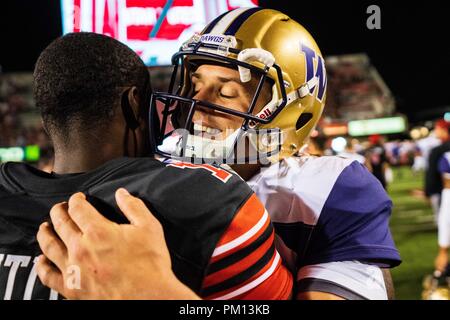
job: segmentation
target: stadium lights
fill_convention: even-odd
[[[344,151],[345,147],[346,147],[347,143],[346,139],[342,137],[337,137],[332,140],[331,147],[336,153],[340,153],[340,152]]]
[[[40,158],[40,150],[39,146],[35,145],[32,145],[24,147],[18,147],[0,148],[0,163],[3,162],[13,161],[18,162],[24,161],[29,162],[37,162]]]
[[[366,136],[374,134],[387,134],[400,133],[404,132],[407,128],[407,124],[405,118],[402,116],[395,117],[381,118],[376,119],[349,121],[348,126],[349,136]]]
[[[410,135],[413,140],[416,140],[427,137],[429,134],[429,129],[425,127],[415,127],[410,131]]]
[[[413,140],[417,140],[421,138],[421,131],[419,129],[415,128],[410,131],[410,135]]]
[[[444,116],[444,120],[448,122],[450,122],[450,112],[445,112]]]
[[[429,129],[426,127],[422,127],[420,128],[420,132],[423,138],[424,137],[425,137],[429,135]]]
[[[348,125],[345,123],[331,123],[333,124],[324,125],[322,129],[325,136],[336,136],[347,135],[348,133]]]

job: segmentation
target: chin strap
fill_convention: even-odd
[[[180,157],[180,156],[207,159],[221,159],[228,158],[233,150],[237,139],[242,129],[237,129],[224,140],[219,140],[206,138],[190,134],[189,133],[184,135],[175,132],[164,140],[162,145],[158,146],[158,149],[163,152]],[[184,146],[184,155],[181,154]]]

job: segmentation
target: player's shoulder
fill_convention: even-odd
[[[289,164],[293,167],[303,168],[304,174],[328,174],[332,172],[336,174],[340,173],[346,168],[357,161],[350,158],[338,156],[301,156],[297,157],[292,157],[288,158]]]
[[[151,181],[159,186],[167,185],[172,187],[175,185],[180,185],[192,187],[197,184],[203,186],[208,186],[209,190],[213,190],[217,187],[222,190],[225,188],[241,186],[241,187],[248,188],[241,178],[231,171],[214,165],[206,164],[195,164],[164,158],[165,159],[145,158],[125,158],[122,162],[115,166],[111,171],[111,177],[122,176],[133,177],[133,179]]]
[[[165,198],[168,201],[173,200],[172,206],[184,205],[194,207],[198,209],[203,208],[223,208],[233,211],[242,204],[251,196],[252,191],[248,185],[236,174],[231,171],[209,164],[195,164],[169,159],[148,159],[147,162],[141,158],[133,161],[131,165],[127,167],[128,175],[125,179],[131,184],[140,184],[140,194],[152,196],[154,202],[158,202]],[[183,199],[182,203],[178,200]]]
[[[322,159],[322,162],[317,162],[314,167],[320,167],[319,171],[321,171],[323,176],[329,176],[329,179],[333,179],[332,192],[340,194],[357,195],[361,196],[364,194],[368,195],[373,192],[381,194],[387,198],[386,192],[380,183],[373,174],[369,171],[365,165],[356,160],[337,156],[331,156],[327,157],[321,157],[316,160]]]
[[[343,170],[337,170],[334,174],[330,173],[333,177],[332,185],[326,185],[323,189],[327,194],[326,199],[323,203],[321,218],[334,216],[338,211],[342,217],[345,211],[348,215],[356,218],[366,216],[368,219],[379,212],[384,210],[391,211],[392,202],[379,180],[368,170],[366,166],[356,161],[344,161],[338,157],[333,157],[334,164],[341,163],[337,166]],[[320,193],[320,187],[316,189]]]
[[[262,182],[267,186],[274,186],[286,188],[292,190],[300,188],[307,188],[319,184],[323,187],[328,186],[332,186],[341,173],[348,167],[357,162],[353,160],[334,156],[325,156],[321,157],[311,156],[295,156],[286,158],[279,162],[262,169],[260,174],[251,181],[255,183]]]
[[[27,172],[24,170],[28,165],[22,162],[5,162],[0,164],[0,199],[5,197],[9,197],[14,194],[20,191],[20,188],[17,187],[17,182],[21,180],[17,178],[14,173],[19,172]],[[24,174],[23,177],[25,177],[28,175]]]
[[[356,160],[337,156],[324,156],[322,157],[300,157],[300,160],[294,158],[288,159],[292,162],[303,162],[302,168],[291,179],[295,185],[295,190],[299,193],[307,195],[314,201],[325,205],[329,203],[331,195],[338,195],[339,200],[344,195],[350,195],[356,192],[359,194],[367,194],[375,190],[384,191],[380,183],[367,169],[364,165]]]
[[[351,177],[357,174],[358,170],[362,171],[358,162],[343,158],[334,156],[315,157],[315,156],[296,156],[283,159],[278,163],[262,168],[261,172],[250,180],[248,182],[257,195],[263,202],[270,213],[273,221],[278,222],[294,221],[300,220],[305,223],[313,225],[320,215],[325,204],[332,193],[340,192],[344,194],[346,186],[340,183],[341,177],[346,181],[351,180]],[[352,168],[354,166],[357,168],[355,173]],[[297,213],[292,214],[293,210]],[[293,208],[299,208],[297,211]]]
[[[0,164],[0,199],[5,196],[6,196],[11,193],[9,192],[11,191],[7,190],[7,183],[6,183],[4,175],[3,176],[2,172],[4,169],[4,165],[6,164],[2,163],[4,164]]]
[[[1,184],[1,180],[0,182],[0,199],[1,199],[5,197],[10,195],[11,193],[12,192],[8,190]],[[3,177],[0,177],[0,181],[2,178]]]
[[[208,187],[208,191],[216,191],[218,188],[221,191],[235,188],[239,188],[243,191],[246,190],[251,191],[247,184],[243,181],[241,177],[232,170],[224,166],[219,166],[212,164],[198,164],[170,159],[160,159],[157,161],[161,163],[160,174],[179,182],[180,183],[186,183],[191,185],[198,182]]]

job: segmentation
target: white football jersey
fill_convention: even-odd
[[[311,291],[323,291],[333,293],[349,299],[385,299],[386,295],[380,267],[392,267],[400,264],[400,257],[392,239],[389,228],[389,220],[392,203],[378,180],[358,161],[332,156],[317,157],[309,156],[287,158],[280,162],[261,169],[248,183],[265,206],[271,217],[279,240],[277,248],[285,261],[296,273],[299,287]],[[341,277],[329,277],[339,269]]]

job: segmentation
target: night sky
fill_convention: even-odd
[[[262,6],[277,9],[286,13],[306,27],[316,39],[324,55],[355,53],[366,52],[384,79],[396,98],[398,111],[410,115],[414,115],[423,110],[450,105],[450,82],[448,78],[450,74],[450,16],[443,1],[430,0],[419,3],[410,1],[315,1],[259,0]],[[50,42],[61,34],[60,0],[7,0],[0,3],[0,63],[4,72],[13,71],[31,71],[38,55]],[[381,9],[381,30],[369,30],[366,26],[367,15],[366,10],[370,4],[378,4]]]

